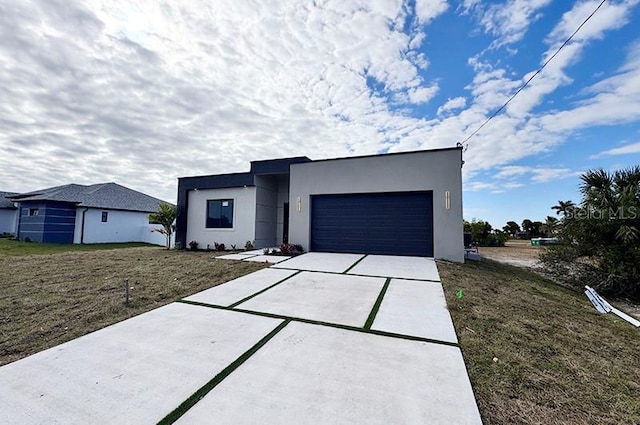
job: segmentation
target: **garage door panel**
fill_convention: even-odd
[[[415,255],[433,256],[433,205],[432,192],[400,192],[339,195],[316,195],[312,197],[311,216],[311,250],[325,252],[348,252],[382,254]]]

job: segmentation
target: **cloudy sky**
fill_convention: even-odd
[[[178,176],[247,171],[251,160],[305,155],[315,159],[455,146],[467,137],[518,89],[601,2],[597,1],[508,0],[494,1],[466,0],[124,0],[0,0],[0,191],[28,191],[71,182],[85,184],[113,181],[175,203]],[[612,169],[640,163],[640,0],[608,0],[578,34],[509,106],[469,141],[464,157],[465,218],[485,218],[500,227],[506,220],[543,219],[558,200],[577,199],[578,173],[597,166]]]

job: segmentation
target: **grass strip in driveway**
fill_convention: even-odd
[[[421,342],[431,343],[456,347],[459,347],[459,344],[451,342],[415,336],[399,334],[390,332],[371,329],[367,329],[360,327],[320,321],[311,319],[307,319],[298,317],[286,316],[278,314],[229,307],[209,304],[186,300],[180,300],[179,302],[203,307],[226,310],[255,315],[270,318],[279,319],[315,325],[324,326],[363,333],[402,339]]]
[[[390,283],[391,278],[387,278],[373,307],[365,323],[364,329],[370,330],[372,326],[376,316],[377,312],[378,312]]]
[[[287,280],[301,273],[303,271],[298,271],[298,272],[284,278],[270,286],[261,290],[234,303],[230,305],[229,304],[229,308],[233,308],[269,290]]]
[[[175,422],[199,401],[203,398],[235,370],[246,361],[286,326],[291,320],[285,320],[273,330],[214,377],[164,418],[157,425],[169,425]]]
[[[359,259],[352,264],[352,265],[342,272],[342,274],[346,274],[352,269],[359,263],[364,260],[367,256],[366,254]]]

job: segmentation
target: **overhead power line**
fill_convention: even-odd
[[[562,44],[543,64],[522,86],[520,86],[516,92],[498,109],[490,116],[475,130],[466,138],[462,142],[458,142],[458,146],[463,146],[494,118],[505,109],[508,104],[525,88],[526,88],[535,77],[543,71],[543,70],[575,36],[580,30],[595,14],[603,5],[607,0],[602,0],[594,10]]]

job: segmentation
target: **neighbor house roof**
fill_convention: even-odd
[[[17,202],[38,201],[52,201],[70,203],[75,204],[80,207],[150,212],[156,212],[159,204],[168,203],[164,201],[114,183],[101,183],[103,184],[85,185],[71,184],[18,194],[8,197],[12,200]]]
[[[0,209],[15,209],[13,202],[6,198],[8,196],[17,195],[17,193],[11,192],[6,192],[0,191]]]

